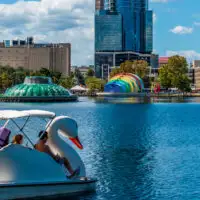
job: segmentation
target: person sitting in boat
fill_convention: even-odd
[[[11,132],[9,129],[2,127],[0,129],[0,149],[4,147],[9,144],[9,139]]]
[[[41,152],[44,152],[48,154],[58,163],[62,165],[63,164],[68,170],[71,174],[71,175],[67,177],[70,178],[71,178],[75,176],[79,175],[79,173],[80,169],[73,170],[69,162],[66,158],[61,158],[60,156],[56,155],[54,155],[51,151],[49,147],[46,143],[48,139],[48,134],[45,130],[45,133],[44,131],[40,131],[39,135],[37,136],[40,138],[38,142],[35,145],[35,149]]]
[[[23,143],[23,135],[22,134],[18,134],[14,136],[12,142],[13,144],[17,144],[22,145]]]

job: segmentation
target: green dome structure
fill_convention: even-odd
[[[5,98],[14,98],[20,101],[25,101],[23,100],[30,101],[62,101],[77,100],[77,96],[71,94],[68,90],[61,86],[57,85],[53,83],[51,78],[50,77],[36,76],[29,76],[31,77],[26,77],[24,83],[22,84],[16,85],[12,87],[7,89],[3,96]]]

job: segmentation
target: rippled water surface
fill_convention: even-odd
[[[76,119],[79,125],[79,135],[84,147],[83,152],[79,151],[86,165],[88,175],[98,179],[97,189],[96,193],[88,195],[72,197],[69,199],[78,200],[121,200],[146,199],[150,200],[177,199],[183,200],[194,199],[200,199],[200,108],[199,99],[171,100],[169,104],[166,99],[162,100],[154,99],[154,103],[143,103],[135,99],[101,99],[97,100],[93,99],[81,98],[79,103],[30,104],[17,104],[0,103],[0,109],[43,109],[56,112],[57,115],[68,115]],[[34,128],[30,125],[36,124],[38,120],[34,120],[29,125],[29,131]],[[41,129],[35,126],[34,130]],[[36,137],[33,132],[32,138]]]

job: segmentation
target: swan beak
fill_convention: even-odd
[[[83,149],[83,146],[80,141],[78,137],[78,136],[74,138],[69,138],[79,149]]]

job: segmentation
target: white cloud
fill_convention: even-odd
[[[187,58],[188,62],[192,62],[194,60],[200,60],[200,53],[193,50],[189,50],[175,51],[168,50],[167,52],[166,50],[166,55],[169,56],[178,55],[183,56]]]
[[[31,1],[27,2],[21,0],[16,3],[12,4],[0,4],[0,40],[11,39],[16,38],[25,38],[28,36],[35,36],[35,40],[38,42],[68,42],[72,44],[72,64],[82,65],[88,64],[92,64],[93,62],[91,55],[93,52],[93,39],[94,31],[93,24],[94,4],[94,0],[43,0],[39,2],[35,1]]]
[[[193,32],[193,28],[182,26],[177,26],[175,27],[169,31],[175,34],[191,34]]]
[[[195,27],[196,26],[200,26],[200,22],[194,22]]]

